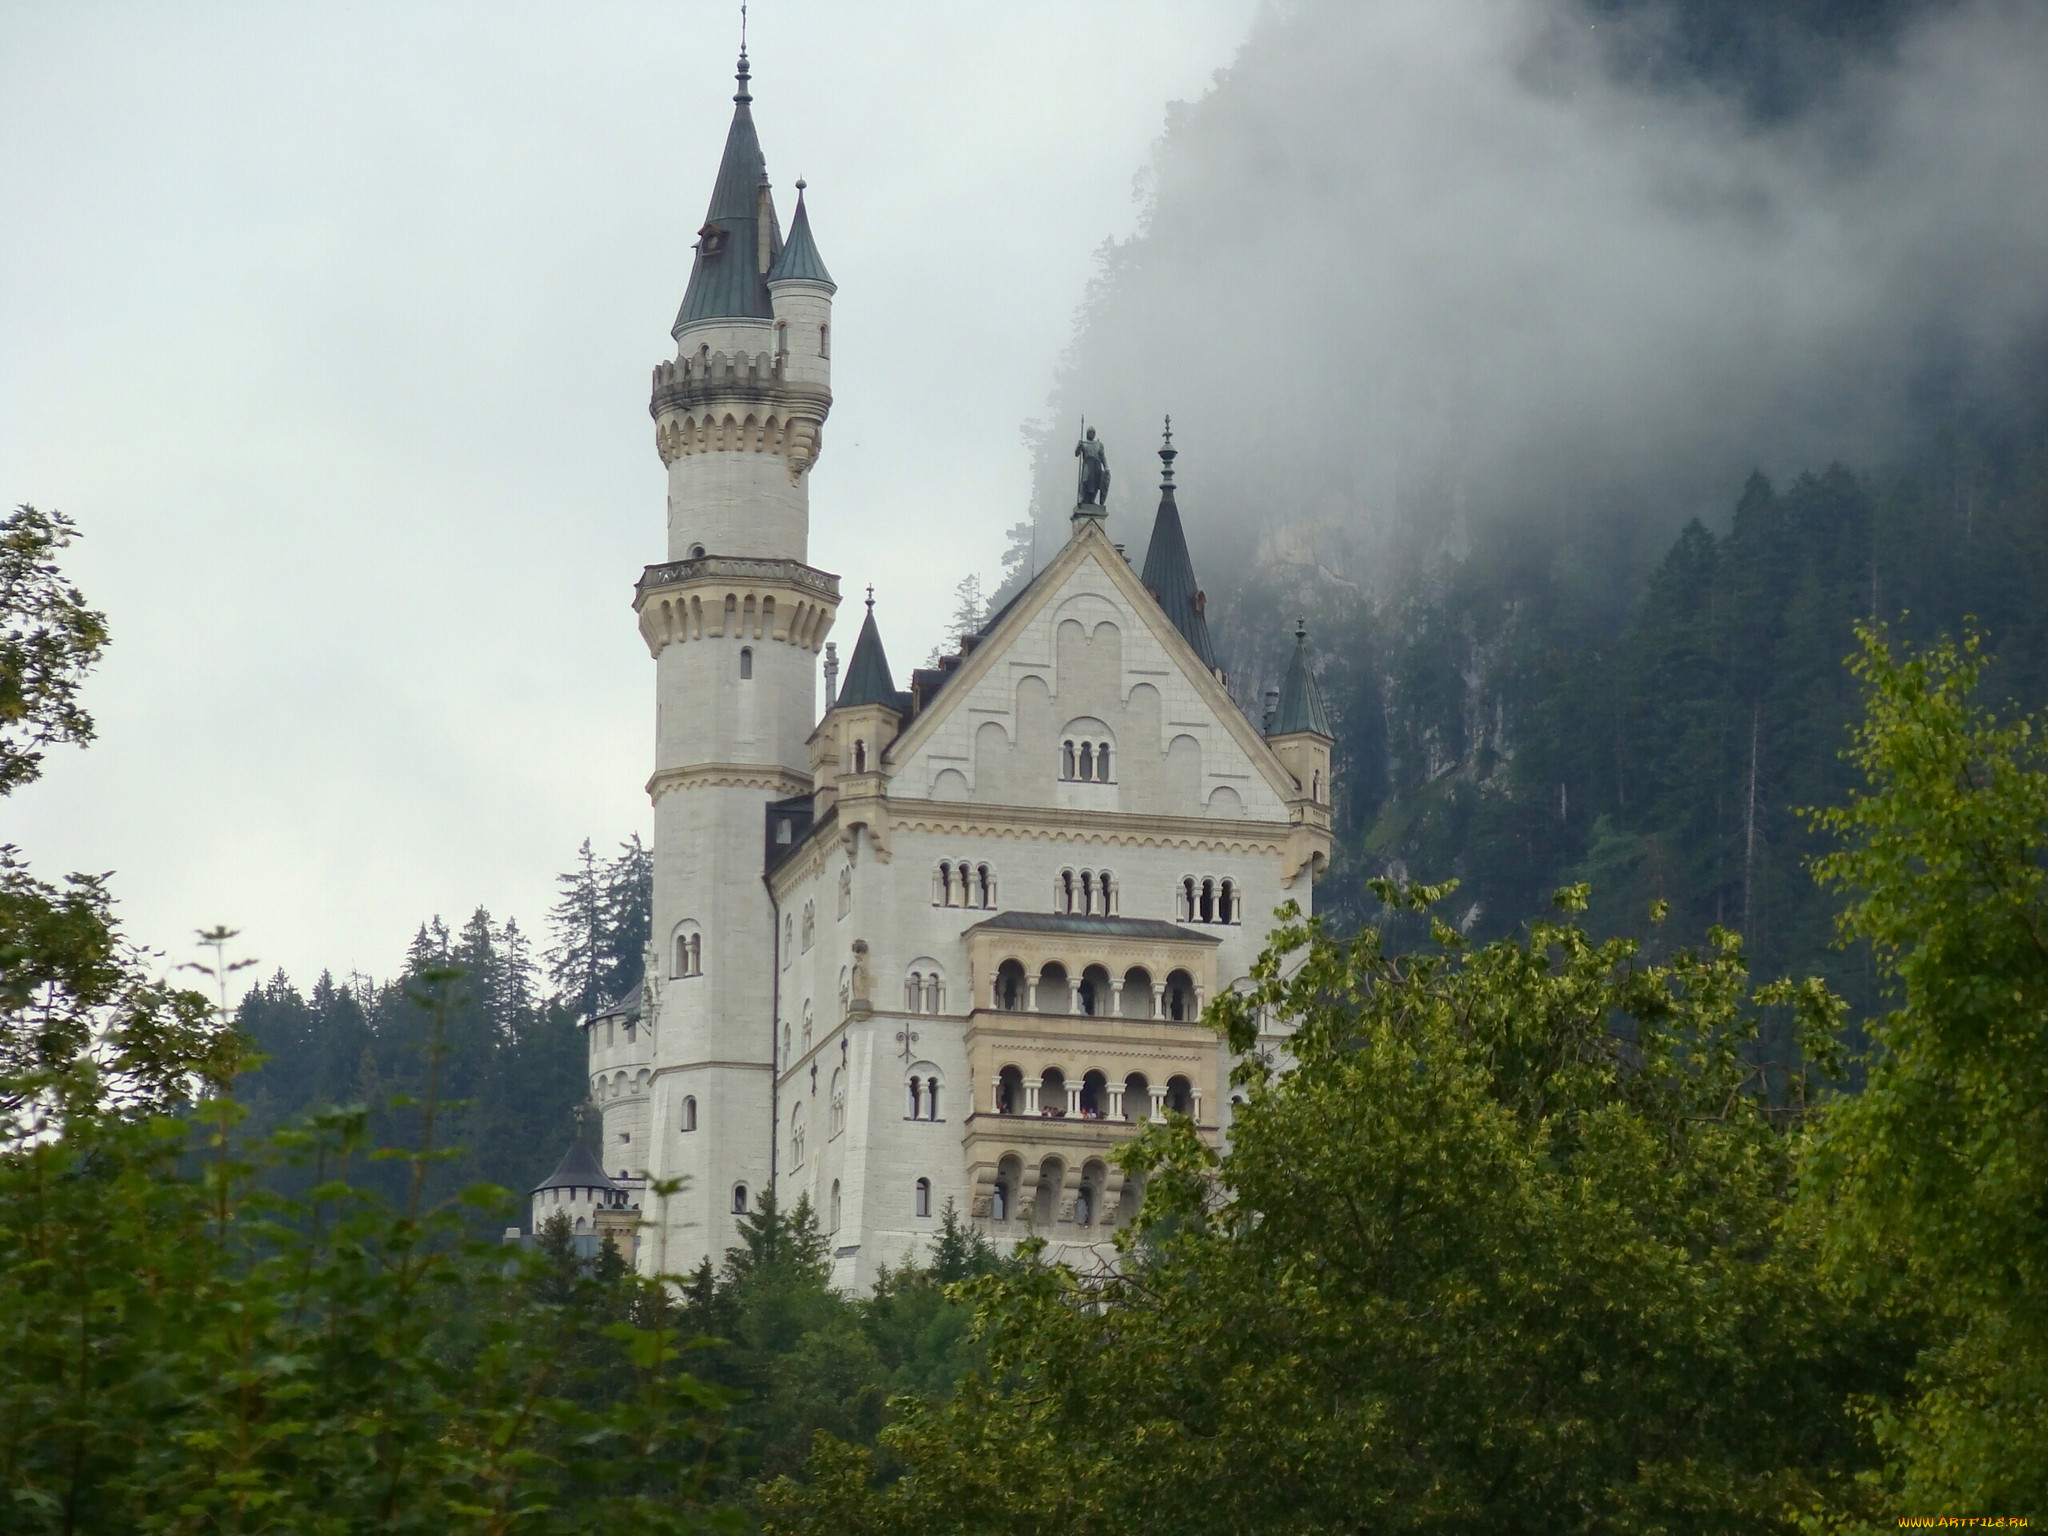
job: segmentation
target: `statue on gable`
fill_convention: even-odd
[[[1105,446],[1098,438],[1094,428],[1089,427],[1073,452],[1080,460],[1077,506],[1084,507],[1090,506],[1105,507],[1110,478]]]

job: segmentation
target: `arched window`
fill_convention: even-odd
[[[788,326],[786,321],[778,321],[776,325],[776,357],[778,362],[786,360],[788,353]]]
[[[867,751],[864,739],[856,739],[854,744],[853,761],[853,772],[858,773],[865,773],[867,769]]]
[[[1084,780],[1094,779],[1094,747],[1092,743],[1084,741],[1079,745],[1079,760],[1078,777]]]
[[[753,652],[751,647],[741,647],[739,662],[739,675],[742,680],[751,680],[753,676]]]
[[[687,1096],[682,1100],[681,1113],[681,1132],[686,1133],[696,1132],[697,1128],[697,1102],[694,1096]]]
[[[1096,761],[1096,778],[1102,782],[1111,782],[1111,744],[1105,741],[1098,745]]]
[[[1080,1092],[1080,1110],[1082,1119],[1105,1119],[1108,1097],[1107,1080],[1105,1074],[1098,1070],[1090,1070],[1084,1076]]]
[[[1064,1119],[1067,1115],[1067,1103],[1068,1095],[1064,1074],[1059,1068],[1047,1068],[1041,1076],[1039,1091],[1039,1113],[1042,1118]]]
[[[928,1118],[935,1122],[940,1119],[940,1080],[935,1074],[926,1078],[926,1097]]]
[[[1192,978],[1185,970],[1176,970],[1167,977],[1164,1002],[1166,1018],[1178,1022],[1191,1022],[1196,1018],[1195,991]]]
[[[1126,972],[1121,990],[1118,1012],[1122,1017],[1135,1018],[1153,1017],[1152,984],[1151,974],[1144,967],[1134,967]]]
[[[810,1001],[806,1000],[803,1009],[802,1019],[801,1050],[807,1054],[811,1048],[813,1037],[813,1021]]]
[[[1123,1111],[1125,1121],[1134,1123],[1143,1122],[1151,1117],[1150,1087],[1147,1078],[1141,1073],[1132,1073],[1126,1079],[1123,1092]]]
[[[841,868],[838,881],[838,903],[837,914],[839,918],[843,918],[849,914],[852,902],[852,881],[851,866]]]
[[[821,358],[829,358],[830,330],[829,324],[821,324],[819,328],[819,354]]]
[[[791,1060],[791,1025],[784,1020],[781,1031],[781,1052],[783,1064],[786,1068]]]
[[[676,932],[673,943],[674,952],[671,973],[672,978],[686,978],[701,974],[702,964],[701,935],[696,931],[694,923],[684,923]]]
[[[1088,1015],[1099,1015],[1107,1012],[1111,993],[1110,977],[1106,969],[1099,965],[1091,965],[1084,970],[1078,996],[1079,1012]]]
[[[934,869],[932,906],[949,906],[954,904],[953,869],[949,861],[941,861]]]
[[[1319,804],[1322,800],[1322,776],[1319,769],[1312,774],[1311,799]]]
[[[1062,914],[1074,914],[1077,910],[1077,884],[1075,872],[1071,870],[1063,870],[1057,878],[1055,898],[1055,911]]]
[[[1197,911],[1196,881],[1191,877],[1187,877],[1182,880],[1177,902],[1177,918],[1182,921],[1195,921]]]
[[[1233,881],[1225,879],[1220,882],[1219,921],[1228,924],[1238,921],[1236,892]]]
[[[831,1184],[829,1211],[829,1232],[836,1234],[841,1227],[842,1206],[840,1181],[836,1179]]]
[[[1206,923],[1215,921],[1215,882],[1210,879],[1204,879],[1200,888],[1199,920]]]
[[[1077,778],[1076,766],[1077,762],[1076,745],[1071,739],[1063,742],[1062,769],[1062,777],[1071,780]]]
[[[1021,962],[1013,958],[1002,962],[996,974],[994,1001],[996,1008],[1005,1011],[1018,1011],[1023,1008],[1025,999],[1025,971]]]
[[[782,966],[786,969],[790,964],[794,949],[794,918],[786,913],[783,918],[782,935]]]
[[[835,1138],[842,1133],[845,1127],[846,1113],[845,1069],[834,1070],[830,1086],[829,1117],[829,1138]]]
[[[907,1081],[909,1118],[915,1120],[923,1118],[923,1095],[922,1080],[913,1074]]]
[[[804,1106],[800,1103],[792,1109],[791,1124],[791,1165],[793,1169],[804,1166],[806,1145],[806,1130]]]
[[[743,1183],[734,1185],[732,1200],[732,1209],[735,1214],[744,1215],[748,1210],[748,1193],[747,1186]]]
[[[991,1203],[991,1218],[996,1221],[1006,1221],[1008,1217],[1008,1202],[1009,1188],[1005,1180],[999,1177],[993,1188]]]
[[[1041,971],[1037,985],[1037,1012],[1068,1013],[1072,1011],[1071,991],[1064,966],[1057,962],[1050,962]]]
[[[814,902],[806,901],[802,914],[802,948],[806,953],[814,946],[816,925]]]
[[[1022,1083],[1022,1070],[1013,1064],[1001,1069],[998,1077],[996,1107],[998,1115],[1017,1115],[1023,1112],[1025,1098]]]
[[[1169,1112],[1192,1116],[1194,1106],[1193,1101],[1192,1086],[1185,1076],[1175,1076],[1169,1080],[1166,1091],[1165,1106]]]
[[[931,1214],[931,1180],[922,1177],[916,1180],[915,1189],[915,1215],[920,1218],[929,1218]]]
[[[994,910],[996,903],[996,884],[994,874],[986,863],[977,866],[979,905],[983,910]]]

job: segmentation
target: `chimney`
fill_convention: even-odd
[[[836,700],[838,689],[840,667],[835,642],[827,641],[825,648],[824,672],[825,688],[825,712],[829,714]]]

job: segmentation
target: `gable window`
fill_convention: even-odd
[[[1112,783],[1112,746],[1105,736],[1091,733],[1106,730],[1099,722],[1089,721],[1081,724],[1083,729],[1063,738],[1061,749],[1061,777],[1066,781]]]

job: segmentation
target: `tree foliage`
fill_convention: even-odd
[[[107,642],[105,617],[87,606],[76,588],[63,575],[56,556],[76,539],[76,527],[65,515],[24,504],[0,519],[0,795],[33,781],[41,773],[42,745],[91,741],[94,724],[78,699],[83,678]]]
[[[2048,1018],[2048,721],[2039,716],[2000,718],[1976,700],[1985,662],[1977,636],[1912,652],[1868,627],[1853,666],[1870,700],[1851,755],[1865,782],[1847,803],[1817,817],[1846,846],[1819,862],[1820,877],[1848,895],[1843,934],[1871,942],[1899,1003],[1871,1027],[1875,1048],[1864,1092],[1834,1105],[1815,1151],[1814,1182],[1846,1285],[1878,1304],[1928,1307],[1942,1322],[1905,1402],[1869,1406],[1893,1458],[1886,1486],[1909,1510],[2005,1513],[2048,1509]]]
[[[1475,949],[1430,912],[1447,891],[1381,884],[1389,907],[1431,924],[1428,946],[1399,956],[1373,927],[1340,944],[1316,922],[1287,921],[1258,965],[1253,989],[1219,999],[1213,1018],[1246,1057],[1229,1151],[1213,1153],[1184,1119],[1148,1133],[1125,1156],[1148,1190],[1117,1275],[1036,1267],[970,1284],[991,1366],[944,1405],[914,1405],[880,1439],[904,1474],[876,1485],[869,1453],[823,1444],[806,1481],[782,1482],[769,1500],[776,1530],[1077,1532],[1349,1530],[1748,1531],[1783,1526],[1802,1501],[1851,1498],[1875,1451],[1848,1399],[1895,1390],[1911,1351],[1900,1322],[1868,1315],[1820,1284],[1818,1245],[1792,1201],[1799,1137],[1841,1006],[1818,984],[1752,989],[1735,936],[1652,966],[1628,939],[1597,943],[1568,919]],[[1767,1062],[1758,1021],[1767,1009],[1788,1014],[1799,1055]],[[1286,1071],[1255,1053],[1263,1018],[1295,1022]]]

